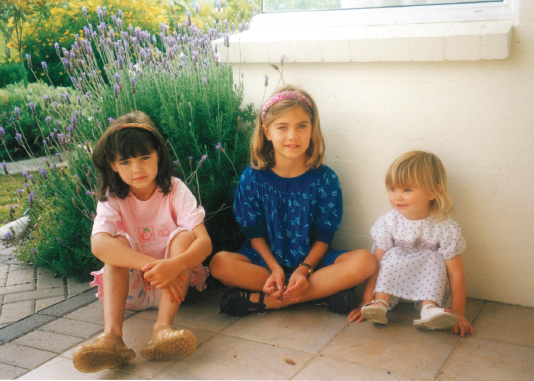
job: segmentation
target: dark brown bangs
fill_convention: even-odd
[[[121,160],[125,160],[131,157],[133,157],[149,155],[158,145],[154,134],[146,130],[138,128],[125,128],[114,133],[109,141],[107,152],[116,152],[116,158],[110,158],[110,161]]]

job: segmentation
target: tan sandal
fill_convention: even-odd
[[[361,309],[361,313],[364,318],[374,323],[379,324],[387,324],[388,320],[386,317],[387,310],[388,312],[389,303],[384,300],[374,300],[369,303],[365,304]]]
[[[179,330],[169,325],[165,326],[161,326],[154,331],[152,339],[142,348],[141,355],[149,361],[172,359],[179,359],[192,355],[196,349],[197,339],[193,333],[187,330]],[[161,331],[161,340],[158,336]]]
[[[81,345],[75,350],[72,357],[75,368],[80,372],[89,373],[97,372],[104,369],[115,369],[129,362],[135,358],[135,352],[127,347],[121,337],[111,333],[103,333],[91,344]],[[116,343],[113,348],[105,338],[115,339]]]

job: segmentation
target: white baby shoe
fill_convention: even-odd
[[[413,325],[419,328],[427,330],[444,329],[451,328],[458,323],[458,318],[455,314],[451,312],[447,312],[442,308],[440,308],[432,304],[426,304],[421,310],[421,319],[414,320]]]

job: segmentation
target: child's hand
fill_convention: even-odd
[[[184,300],[187,290],[186,283],[185,279],[180,279],[182,278],[178,277],[166,287],[162,289],[163,293],[170,299],[171,303],[178,303],[179,306]]]
[[[290,297],[291,301],[298,302],[300,297],[306,293],[309,287],[308,279],[304,275],[294,272],[291,277],[288,283],[288,286],[284,294],[285,299]]]
[[[151,262],[143,267],[140,271],[144,272],[144,277],[152,286],[157,288],[162,289],[166,287],[177,278],[180,278],[181,280],[185,280],[185,277],[175,268],[177,267],[171,265],[169,259],[164,259]]]
[[[274,270],[269,277],[264,285],[263,292],[270,295],[273,298],[279,303],[281,303],[281,299],[285,290],[285,272],[280,268]]]
[[[363,322],[365,319],[363,315],[361,313],[361,309],[366,303],[367,302],[363,302],[356,308],[355,308],[349,313],[348,318],[349,321],[352,322],[356,321],[358,323]]]
[[[462,337],[468,333],[474,334],[474,329],[464,316],[460,314],[457,314],[458,320],[458,324],[451,328],[451,332],[455,334],[460,334],[461,338]]]

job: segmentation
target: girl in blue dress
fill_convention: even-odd
[[[340,313],[349,313],[353,307],[352,289],[373,274],[376,264],[370,252],[366,250],[348,251],[331,249],[330,245],[342,219],[343,205],[339,181],[333,170],[323,164],[325,145],[321,131],[317,106],[311,97],[305,91],[286,85],[270,97],[263,107],[251,141],[251,165],[241,174],[234,201],[234,212],[247,240],[238,252],[218,252],[209,264],[212,275],[227,286],[234,287],[225,293],[221,301],[221,312],[231,315],[245,315],[251,312],[283,307],[297,303],[326,298],[326,302],[332,311]]]

